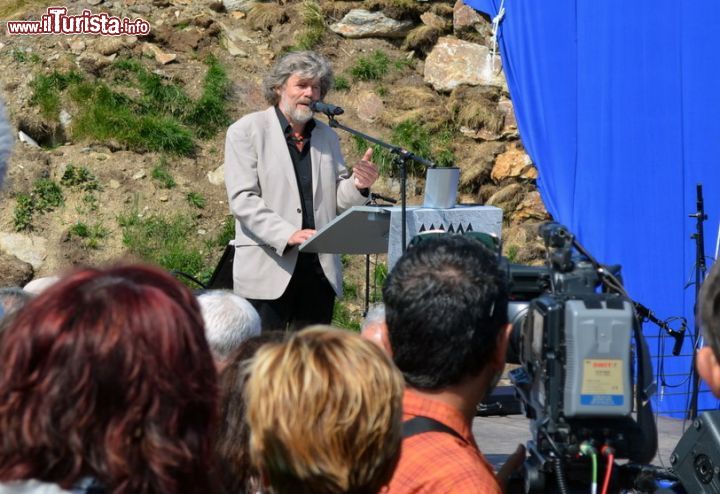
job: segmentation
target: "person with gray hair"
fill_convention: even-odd
[[[8,161],[14,141],[10,125],[6,117],[5,109],[2,100],[0,100],[0,189],[2,186]]]
[[[257,312],[247,300],[227,290],[209,290],[198,294],[197,299],[200,306],[205,326],[205,334],[216,362],[222,362],[246,340],[260,334],[261,330],[260,318]]]
[[[331,321],[335,296],[342,294],[342,275],[339,255],[300,253],[298,247],[345,209],[365,202],[371,186],[378,177],[377,167],[370,161],[372,150],[368,149],[362,159],[355,164],[350,175],[345,166],[337,135],[328,125],[313,119],[312,103],[323,99],[332,85],[333,73],[328,61],[314,51],[291,52],[278,60],[264,79],[263,88],[269,108],[245,116],[230,126],[226,136],[224,170],[230,208],[235,218],[235,256],[233,264],[234,292],[249,300],[260,314],[263,329],[297,329],[310,324],[327,324]]]
[[[387,336],[387,331],[385,315],[385,307],[383,303],[376,303],[370,307],[361,324],[361,336],[376,344],[388,354],[392,356],[392,351]]]
[[[5,287],[0,289],[0,320],[20,310],[26,303],[32,299],[33,295],[19,287]]]

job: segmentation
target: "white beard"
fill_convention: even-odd
[[[284,103],[281,109],[286,116],[287,116],[292,123],[296,123],[303,124],[309,121],[313,117],[313,113],[308,107],[304,107],[304,108],[296,106],[288,108]]]

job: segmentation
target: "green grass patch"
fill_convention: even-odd
[[[64,203],[64,196],[62,190],[58,184],[47,178],[35,180],[33,188],[30,194],[18,194],[16,198],[16,207],[14,213],[14,224],[16,231],[31,230],[33,217],[35,213],[46,213],[52,211]]]
[[[33,199],[33,207],[36,212],[49,212],[60,206],[64,203],[64,195],[59,185],[50,179],[40,179],[35,182],[31,196]]]
[[[137,213],[137,206],[130,211],[118,217],[118,221],[123,233],[123,243],[129,251],[144,260],[161,266],[170,271],[180,271],[195,277],[207,272],[207,263],[200,249],[201,242],[197,237],[195,221],[187,215],[177,214],[166,217],[155,215],[143,217]]]
[[[96,195],[92,192],[89,192],[82,196],[82,202],[85,207],[87,212],[93,212],[99,210],[99,201]],[[77,208],[80,210],[83,208]]]
[[[343,328],[357,332],[360,332],[361,326],[361,319],[359,315],[355,315],[340,301],[336,300],[333,310],[332,322],[331,324],[336,327]]]
[[[66,169],[60,182],[63,186],[70,187],[77,186],[81,187],[84,191],[88,192],[102,190],[94,174],[85,166],[76,167],[70,163],[66,168]]]
[[[390,60],[385,52],[376,49],[372,54],[366,57],[359,57],[355,64],[351,67],[350,72],[352,76],[355,80],[371,81],[372,80],[380,80],[388,71]]]
[[[78,237],[83,240],[83,245],[89,249],[98,249],[102,240],[104,240],[109,235],[109,231],[99,223],[90,226],[83,222],[77,222],[70,228],[69,233],[70,237]]]
[[[197,136],[201,138],[209,138],[229,125],[230,119],[226,106],[226,102],[229,97],[231,85],[225,70],[215,57],[211,56],[207,59],[208,70],[204,82],[203,94],[184,118],[185,123],[189,125],[194,129]]]
[[[300,13],[303,23],[303,28],[296,36],[294,45],[285,48],[284,52],[311,50],[317,46],[323,38],[326,30],[325,19],[320,6],[318,2],[314,0],[305,0],[300,7]]]
[[[334,89],[338,90],[339,91],[346,91],[350,89],[350,82],[346,77],[342,76],[336,76],[334,79]]]
[[[65,90],[70,84],[76,84],[82,81],[82,77],[79,73],[72,71],[65,73],[61,73],[56,70],[49,74],[40,74],[36,76],[30,84],[33,91],[30,101],[31,105],[39,106],[42,117],[51,122],[58,122],[61,104],[61,91]]]
[[[39,107],[42,115],[48,121],[57,122],[64,98],[68,98],[75,111],[70,135],[76,139],[88,138],[101,141],[115,140],[132,150],[165,152],[174,155],[192,155],[196,149],[195,138],[211,138],[230,124],[230,119],[227,108],[231,85],[224,68],[212,55],[206,61],[208,68],[203,84],[202,95],[195,101],[188,97],[184,89],[179,85],[147,70],[138,60],[124,59],[116,61],[108,71],[107,83],[100,80],[91,82],[85,81],[76,72],[43,74],[37,75],[30,84],[33,90],[31,103]],[[130,97],[131,91],[140,92],[139,96]]]
[[[29,194],[18,194],[16,197],[16,206],[14,212],[14,224],[16,231],[31,230],[32,228],[33,210],[32,199]]]
[[[211,243],[212,246],[225,248],[231,240],[235,239],[235,221],[233,215],[227,215],[224,220],[220,231],[215,239]]]
[[[190,192],[185,196],[189,204],[199,209],[203,209],[206,204],[206,200],[201,194],[194,192]]]
[[[179,155],[191,155],[195,149],[192,132],[173,117],[156,114],[144,114],[138,111],[128,97],[113,91],[101,82],[94,85],[81,86],[73,93],[82,109],[73,122],[73,136],[77,138],[93,138],[103,141],[115,139],[132,149],[140,151],[156,151]],[[81,96],[86,96],[84,105],[80,100]]]
[[[174,179],[168,170],[166,161],[165,159],[161,159],[159,164],[152,169],[151,175],[154,180],[158,181],[162,188],[171,189],[175,187],[176,183]]]

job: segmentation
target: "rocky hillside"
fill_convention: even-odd
[[[14,150],[6,186],[0,195],[0,285],[21,284],[34,277],[57,273],[75,265],[104,263],[123,257],[147,259],[204,278],[213,268],[231,231],[222,173],[224,130],[232,120],[265,106],[259,84],[268,66],[286,50],[314,48],[332,60],[337,76],[336,86],[325,99],[346,108],[342,123],[402,146],[443,164],[454,163],[461,168],[460,202],[492,204],[501,207],[505,213],[504,246],[507,256],[521,263],[538,258],[539,247],[532,225],[548,217],[535,186],[537,172],[521,144],[499,57],[491,56],[492,31],[490,21],[459,1],[372,0],[357,2],[321,0],[262,2],[234,0],[219,2],[184,0],[72,0],[66,3],[70,14],[80,14],[83,10],[150,22],[151,32],[144,36],[47,35],[37,36],[8,36],[4,27],[0,42],[0,91],[21,139]],[[0,8],[0,19],[38,20],[52,1],[16,0]],[[383,153],[375,153],[383,174],[377,192],[399,197],[399,186],[389,160]],[[349,258],[350,274],[346,282],[351,315],[359,302],[362,259]],[[366,144],[343,133],[340,137],[349,164],[359,157]],[[411,203],[422,201],[422,174],[410,186]],[[376,268],[376,278],[383,276],[382,266]]]

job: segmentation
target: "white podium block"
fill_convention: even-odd
[[[412,238],[419,233],[430,230],[443,230],[449,233],[462,233],[470,231],[493,234],[500,238],[502,230],[502,218],[503,214],[502,209],[492,206],[459,205],[448,209],[433,209],[413,206],[407,208],[407,233],[406,240],[408,244]],[[402,234],[401,207],[393,207],[388,209],[391,213],[388,252],[388,270],[392,268],[402,254]]]

